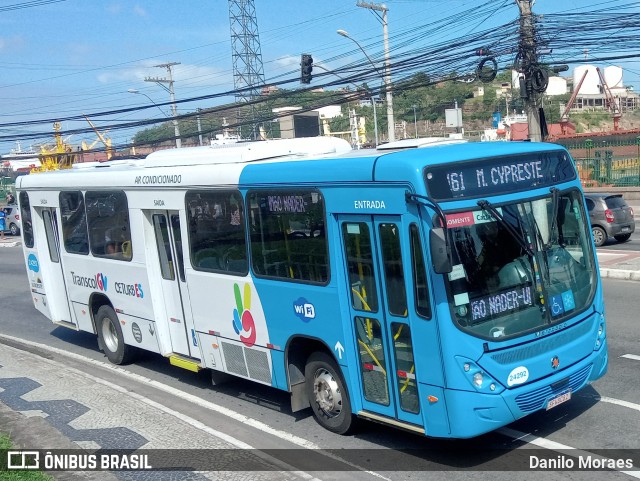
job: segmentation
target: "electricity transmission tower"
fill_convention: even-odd
[[[233,65],[234,87],[236,91],[235,99],[238,104],[237,117],[239,123],[244,125],[237,130],[242,138],[242,130],[250,126],[251,136],[254,140],[258,137],[257,126],[255,122],[257,115],[256,107],[252,104],[244,106],[242,104],[249,102],[260,96],[260,88],[265,82],[259,37],[255,8],[253,0],[229,0],[229,13],[231,32],[232,60]]]

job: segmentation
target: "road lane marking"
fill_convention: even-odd
[[[638,404],[622,400],[606,397],[599,397],[598,399],[603,402],[610,403],[618,405],[639,411],[640,411],[640,404]]]
[[[619,357],[635,360],[636,360],[640,361],[640,356],[638,355],[628,354],[626,354]]]
[[[333,454],[324,452],[319,445],[300,437],[274,428],[262,422],[249,417],[222,406],[193,395],[138,374],[126,370],[116,365],[109,364],[51,346],[46,345],[3,334],[0,334],[0,338],[34,347],[38,349],[55,353],[61,356],[70,358],[106,369],[140,383],[148,384],[159,390],[183,399],[203,408],[221,414],[241,423],[267,433],[301,447],[322,452],[323,455],[354,467],[361,471],[386,481],[393,481],[376,472],[370,471],[358,465],[345,460]],[[317,479],[307,473],[303,473],[299,471],[292,471],[310,480]],[[164,409],[180,414],[165,406]],[[132,392],[120,387],[127,394]],[[194,422],[206,426],[193,418]],[[244,443],[243,441],[236,439],[238,443]],[[148,399],[151,404],[156,402]],[[135,394],[141,398],[145,396]],[[85,372],[85,376],[91,376]],[[104,384],[109,382],[103,380]],[[231,439],[235,439],[227,435]],[[251,449],[260,450],[258,448]]]
[[[521,432],[504,426],[496,431],[515,440],[521,440],[533,445],[546,449],[555,451],[564,454],[569,454],[572,456],[591,456],[592,459],[599,459],[603,460],[612,459],[595,454],[560,443],[536,436],[530,433]],[[614,470],[635,478],[640,479],[640,471],[632,471]]]

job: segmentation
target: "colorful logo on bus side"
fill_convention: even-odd
[[[98,289],[101,291],[107,291],[108,286],[107,284],[108,280],[107,276],[102,273],[98,273],[93,277],[88,277],[75,274],[75,272],[71,271],[71,275],[73,284],[76,285],[93,289]]]
[[[256,340],[256,332],[254,319],[250,311],[251,305],[251,287],[248,283],[244,285],[244,293],[241,294],[239,285],[234,283],[234,293],[236,304],[233,314],[233,319],[232,323],[235,331],[240,337],[240,339],[246,346],[250,347],[254,345]]]
[[[34,254],[30,254],[27,259],[28,265],[29,270],[31,270],[36,273],[39,272],[39,263],[37,258]]]
[[[293,303],[293,307],[294,313],[298,318],[304,322],[309,322],[316,317],[315,308],[313,304],[309,302],[306,298],[301,297]]]
[[[142,298],[144,297],[144,293],[143,288],[141,283],[129,284],[121,282],[114,282],[114,288],[116,293],[128,296]]]

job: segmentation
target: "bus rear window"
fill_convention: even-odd
[[[26,247],[30,248],[34,248],[34,240],[31,214],[29,197],[27,192],[21,192],[19,196],[22,221],[22,229],[24,242]]]

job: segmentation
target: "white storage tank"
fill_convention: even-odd
[[[513,89],[520,89],[519,78],[522,74],[515,70],[511,70],[511,85]]]
[[[554,96],[563,95],[567,93],[567,80],[564,78],[555,76],[549,78],[549,82],[545,94],[549,96]]]
[[[582,65],[575,68],[573,76],[574,84],[574,89],[576,89],[586,70],[587,74],[580,89],[580,94],[588,95],[589,94],[600,94],[600,90],[599,88],[600,82],[596,67],[592,65]]]
[[[622,67],[618,66],[607,66],[604,70],[604,77],[607,84],[610,89],[620,89],[624,87],[623,80],[623,71]]]

